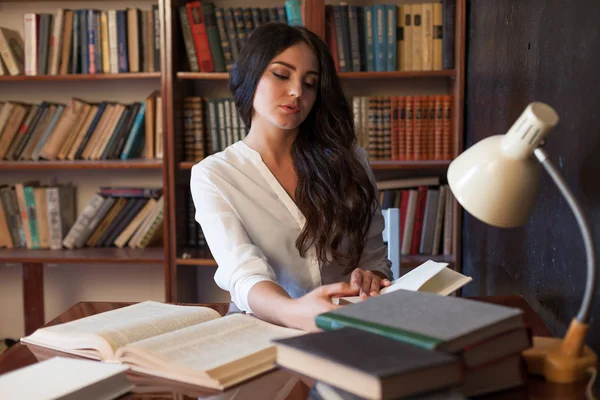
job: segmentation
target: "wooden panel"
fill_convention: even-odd
[[[600,167],[600,119],[596,116],[599,103],[600,81],[598,77],[600,39],[597,22],[600,18],[600,9],[595,0],[576,0],[566,6],[564,1],[555,0],[526,2],[515,0],[496,2],[476,0],[470,2],[468,60],[466,82],[466,147],[492,134],[504,134],[530,101],[542,101],[554,106],[562,120],[548,137],[546,149],[583,208],[595,236],[595,249],[600,248],[600,187],[597,180]],[[490,227],[468,215],[464,216],[463,247],[463,272],[474,277],[474,282],[464,288],[463,293],[474,295],[522,294],[555,335],[563,335],[568,324],[579,309],[586,278],[585,257],[581,236],[572,213],[549,177],[543,174],[541,184],[541,192],[532,215],[524,227],[508,230]],[[600,319],[592,318],[587,342],[600,353]],[[596,297],[600,294],[597,286]]]
[[[44,294],[43,271],[43,264],[39,263],[24,263],[22,267],[23,291],[25,334],[27,335],[32,333],[37,329],[44,325]]]

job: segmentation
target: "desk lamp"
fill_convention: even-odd
[[[537,196],[542,165],[547,171],[574,213],[583,237],[587,260],[587,279],[581,307],[576,317],[572,319],[565,338],[534,337],[532,347],[522,352],[530,374],[543,376],[549,381],[567,383],[589,378],[589,368],[596,368],[597,356],[584,342],[588,329],[589,311],[595,288],[595,265],[593,244],[590,230],[580,207],[566,184],[542,147],[544,139],[559,119],[554,109],[547,104],[535,102],[528,105],[524,111],[505,135],[497,135],[485,138],[462,153],[450,164],[447,176],[450,189],[463,208],[479,220],[493,226],[508,228],[520,226],[525,223],[534,206]]]

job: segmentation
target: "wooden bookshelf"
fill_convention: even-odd
[[[33,82],[56,81],[82,81],[105,80],[144,79],[150,79],[159,80],[161,76],[160,72],[144,72],[140,73],[130,73],[108,74],[77,74],[55,75],[25,76],[27,75],[7,76],[9,75],[0,76],[0,82]]]
[[[168,220],[170,236],[170,267],[169,278],[171,285],[168,291],[172,301],[194,300],[181,297],[182,271],[199,267],[216,267],[215,262],[210,255],[196,253],[185,248],[186,216],[184,212],[186,192],[189,187],[190,170],[198,161],[184,161],[182,104],[186,96],[222,97],[231,96],[225,90],[225,83],[229,77],[228,72],[190,72],[178,15],[178,8],[184,4],[185,0],[167,0],[165,8],[165,49],[167,54],[165,83],[167,87],[168,148],[171,149],[167,165],[170,204]],[[453,69],[430,71],[349,72],[338,73],[346,89],[355,96],[380,95],[373,90],[380,90],[389,96],[398,87],[402,94],[419,93],[419,89],[430,95],[434,90],[453,95],[453,141],[452,156],[456,157],[463,149],[464,60],[465,54],[466,0],[457,0],[455,14],[455,64]],[[445,183],[445,175],[451,160],[429,160],[425,161],[370,161],[377,179],[399,178],[418,175],[439,176]],[[444,256],[411,255],[402,257],[401,271],[405,271],[430,259],[450,263],[454,269],[460,270],[461,222],[459,205],[456,201],[454,205],[452,254]],[[215,4],[224,7],[243,7],[243,0],[236,0],[230,5]],[[304,21],[307,26],[319,26],[319,21]],[[414,91],[406,92],[406,84]],[[276,5],[274,1],[263,6]]]
[[[36,249],[0,249],[0,263],[16,263],[63,264],[65,263],[90,264],[159,264],[164,262],[164,249],[161,247],[151,247],[143,249],[119,248],[109,247],[111,248],[86,248],[70,250],[66,249],[60,250]]]
[[[157,160],[133,159],[131,160],[86,160],[64,161],[0,161],[0,171],[35,170],[78,170],[82,169],[91,170],[112,170],[135,169],[163,169],[163,160]]]

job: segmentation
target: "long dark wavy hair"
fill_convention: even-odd
[[[304,42],[313,50],[318,60],[320,76],[315,104],[309,114],[299,127],[299,131],[292,148],[293,165],[298,176],[298,185],[295,191],[296,203],[307,220],[295,244],[302,258],[314,244],[320,261],[328,262],[332,259],[344,266],[347,274],[357,267],[365,246],[366,236],[377,206],[376,190],[355,151],[356,141],[351,110],[336,72],[333,59],[325,43],[315,34],[304,28],[278,23],[268,23],[256,29],[244,45],[230,74],[229,89],[232,93],[239,113],[246,127],[250,129],[253,112],[253,101],[257,85],[269,63],[279,54],[293,45]],[[341,248],[343,237],[347,237],[347,251]]]

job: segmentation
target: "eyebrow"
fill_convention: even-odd
[[[279,64],[296,71],[297,68],[294,66],[288,63],[281,61],[275,61],[271,63],[274,64]],[[307,74],[311,74],[319,76],[319,74],[317,71],[311,70],[312,71],[308,71]]]

